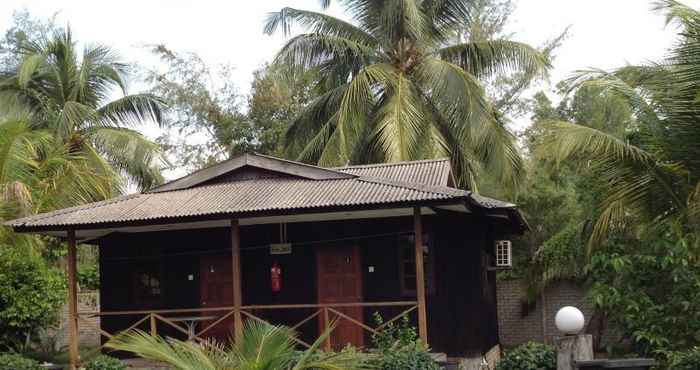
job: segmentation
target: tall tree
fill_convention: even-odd
[[[22,45],[33,40],[50,37],[52,33],[59,29],[56,23],[56,14],[49,18],[44,19],[33,17],[27,9],[21,9],[13,12],[10,26],[4,31],[4,35],[0,41],[0,65],[2,70],[8,70],[14,68],[21,62],[22,56],[21,49]]]
[[[607,132],[598,127],[563,121],[550,122],[546,137],[540,145],[540,150],[558,161],[573,159],[583,160],[607,186],[600,203],[601,211],[593,230],[590,247],[612,233],[627,232],[640,226],[648,227],[670,219],[679,220],[692,230],[697,230],[697,216],[700,210],[700,153],[700,126],[696,125],[700,117],[700,107],[698,103],[700,67],[700,13],[675,1],[667,0],[659,3],[659,9],[665,11],[670,21],[676,22],[682,29],[678,43],[663,63],[643,66],[629,66],[610,72],[595,70],[582,73],[573,82],[573,86],[603,89],[626,101],[632,108],[636,121],[623,131]]]
[[[300,73],[289,73],[286,67],[265,65],[254,73],[254,79],[252,83],[247,108],[247,118],[258,139],[258,152],[280,156],[284,156],[284,135],[290,124],[304,107],[317,96],[318,87],[316,83],[317,76],[314,70]]]
[[[24,42],[21,46],[20,64],[0,76],[0,173],[1,197],[11,200],[4,204],[3,217],[13,209],[19,214],[44,211],[107,198],[124,189],[123,177],[144,189],[161,181],[159,169],[159,147],[130,127],[150,122],[160,122],[160,101],[149,94],[127,95],[125,78],[128,70],[112,49],[101,45],[87,46],[81,56],[69,30],[59,30],[53,37]],[[115,88],[123,91],[123,96],[115,100],[111,99]]]
[[[168,104],[166,115],[169,123],[164,133],[159,139],[174,166],[194,170],[244,152],[252,151],[282,156],[281,143],[283,134],[291,120],[313,95],[313,81],[308,74],[281,74],[282,67],[264,66],[254,72],[250,95],[244,96],[233,82],[232,65],[211,65],[195,53],[174,51],[161,44],[151,50],[164,64],[146,72],[146,82],[151,84],[151,93],[163,98]]]
[[[512,135],[504,126],[498,112],[489,100],[480,81],[504,70],[517,70],[543,74],[549,64],[546,56],[528,45],[508,40],[495,40],[453,43],[455,35],[467,28],[472,18],[469,0],[433,1],[427,0],[385,1],[352,0],[342,3],[355,22],[349,23],[322,13],[289,8],[271,14],[265,26],[265,32],[270,34],[280,30],[290,36],[292,24],[298,23],[310,32],[292,37],[278,53],[275,63],[303,71],[317,70],[323,94],[308,105],[287,130],[286,143],[288,153],[303,161],[329,165],[375,161],[396,161],[447,156],[451,157],[460,185],[475,189],[479,171],[485,169],[500,174],[503,184],[515,185],[521,179],[523,164]]]

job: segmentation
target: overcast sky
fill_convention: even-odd
[[[138,61],[148,57],[142,45],[163,43],[173,49],[197,52],[210,63],[228,62],[235,66],[235,82],[242,94],[248,91],[252,72],[266,61],[270,61],[284,40],[281,36],[271,37],[262,34],[262,25],[266,14],[286,6],[318,10],[318,0],[227,0],[28,0],[0,0],[0,29],[5,29],[9,24],[13,10],[25,8],[35,15],[48,17],[57,12],[59,23],[69,23],[82,43],[94,41],[109,44],[121,52],[128,60]],[[609,69],[629,63],[657,60],[672,43],[674,30],[665,27],[664,17],[651,11],[653,1],[643,0],[517,0],[509,31],[515,32],[515,39],[538,45],[560,33],[566,26],[571,26],[570,36],[557,53],[551,80],[556,82],[570,75],[573,71],[590,67]],[[330,10],[334,15],[343,16],[341,9],[335,7]],[[700,0],[687,0],[688,5],[699,6]]]

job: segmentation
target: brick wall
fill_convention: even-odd
[[[504,280],[497,283],[497,294],[498,316],[500,343],[506,348],[532,341],[552,343],[553,338],[559,334],[554,323],[554,316],[559,309],[565,306],[574,306],[580,309],[584,314],[587,324],[593,313],[592,307],[585,300],[585,293],[583,289],[572,282],[566,281],[556,282],[546,289],[544,296],[544,306],[542,299],[538,299],[535,305],[527,315],[523,316],[521,302],[525,294],[525,290],[521,280]],[[543,316],[543,306],[545,310]],[[545,322],[543,326],[543,317]]]
[[[100,321],[99,317],[91,317],[93,318],[81,319],[78,320],[79,335],[79,344],[86,347],[97,346],[100,344],[100,334],[98,329],[100,326]],[[81,292],[78,295],[78,312],[92,312],[100,310],[99,296],[99,292],[95,291]],[[68,331],[67,327],[68,319],[68,304],[63,307],[61,314],[58,328],[56,333],[59,344],[68,346]],[[90,324],[86,323],[87,320]]]

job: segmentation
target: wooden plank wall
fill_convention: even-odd
[[[398,233],[412,233],[412,217],[387,219],[345,221],[332,221],[314,224],[294,224],[287,226],[288,241],[294,243],[292,255],[270,256],[267,245],[279,242],[279,225],[241,226],[243,304],[276,304],[315,303],[315,261],[314,248],[325,248],[354,242],[362,247],[365,302],[410,300],[416,297],[401,296],[399,272]],[[495,299],[495,276],[484,268],[485,256],[490,249],[489,227],[470,216],[437,216],[425,216],[425,230],[434,238],[436,265],[436,290],[427,296],[429,342],[435,351],[448,353],[451,357],[483,353],[498,342]],[[220,254],[224,258],[230,258],[230,232],[227,228],[133,234],[113,234],[100,240],[101,284],[102,311],[166,308],[190,308],[199,306],[199,254],[204,253]],[[157,305],[132,303],[129,275],[140,266],[158,268],[163,277],[163,298]],[[294,324],[312,312],[304,310],[255,312],[277,323]],[[283,285],[281,293],[272,293],[269,287],[269,268],[276,260],[282,267]],[[135,318],[109,317],[102,320],[103,328],[111,333],[125,326]],[[300,330],[304,340],[313,340],[318,330],[316,320],[312,320]],[[380,310],[384,317],[392,317],[404,309],[395,307]],[[364,321],[371,323],[371,314],[378,310],[367,308]],[[165,331],[167,335],[180,336],[176,331]],[[334,240],[318,243],[307,243],[318,240]],[[374,272],[368,272],[368,266],[374,266]],[[188,275],[193,275],[194,280],[188,280]]]

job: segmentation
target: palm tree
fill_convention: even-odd
[[[354,22],[347,22],[322,13],[289,8],[270,14],[264,30],[270,35],[280,29],[288,36],[295,22],[309,31],[292,37],[277,54],[275,63],[296,71],[317,70],[320,76],[316,86],[321,92],[291,124],[286,135],[287,153],[299,160],[327,165],[381,161],[397,161],[447,156],[451,158],[460,184],[475,189],[477,173],[484,168],[500,175],[504,183],[512,185],[520,179],[523,166],[513,135],[504,127],[503,119],[489,101],[480,80],[490,78],[503,71],[518,70],[531,74],[544,72],[549,63],[544,55],[528,45],[508,40],[462,41],[458,39],[470,21],[470,0],[348,0],[342,2]],[[331,1],[321,2],[325,9]]]
[[[658,9],[665,11],[670,21],[677,22],[682,28],[679,42],[663,63],[643,66],[630,66],[610,72],[596,70],[581,73],[572,80],[573,87],[593,86],[623,97],[633,109],[637,121],[621,137],[591,127],[565,122],[550,122],[548,133],[538,149],[543,155],[559,161],[578,159],[591,168],[607,186],[600,207],[600,214],[593,228],[589,248],[611,233],[625,231],[637,226],[651,226],[670,219],[679,220],[687,227],[697,227],[695,216],[700,214],[700,127],[700,105],[697,100],[700,93],[700,13],[673,0],[659,2]]]
[[[287,327],[275,326],[248,320],[245,325],[241,338],[227,346],[212,342],[206,342],[199,344],[171,339],[166,340],[158,336],[153,336],[137,330],[120,335],[108,342],[106,346],[116,350],[131,352],[143,358],[165,363],[177,370],[221,370],[226,369],[249,370],[281,370],[324,369],[345,370],[366,369],[370,368],[365,355],[351,350],[345,350],[338,353],[325,353],[317,350],[329,332],[322,336],[308,349],[303,352],[295,351],[294,332]]]
[[[142,189],[148,188],[162,181],[158,166],[160,157],[158,146],[133,129],[149,121],[161,122],[160,100],[148,94],[127,95],[125,77],[129,66],[119,61],[119,57],[111,48],[101,45],[87,45],[80,56],[69,28],[57,32],[52,38],[24,44],[21,49],[22,61],[17,67],[0,75],[0,106],[23,107],[27,112],[22,125],[26,131],[45,136],[56,145],[53,149],[81,161],[94,176],[103,180],[98,192],[103,199],[124,186],[120,179],[123,174]],[[46,161],[45,152],[41,150],[33,160]],[[112,101],[116,89],[121,90],[122,96]],[[0,155],[0,161],[7,160]]]

